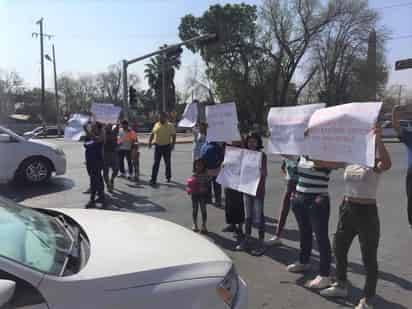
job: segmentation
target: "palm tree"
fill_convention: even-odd
[[[145,72],[145,77],[148,81],[149,86],[154,92],[158,102],[158,110],[160,110],[162,99],[163,74],[165,74],[165,83],[166,101],[167,103],[166,108],[169,112],[175,110],[176,98],[176,91],[174,81],[175,74],[175,70],[179,69],[181,64],[180,55],[173,57],[166,57],[162,55],[159,55],[151,59],[150,61],[146,66]]]

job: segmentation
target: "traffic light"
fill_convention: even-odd
[[[129,89],[129,104],[132,109],[137,109],[137,93],[136,89],[132,86],[130,86]]]

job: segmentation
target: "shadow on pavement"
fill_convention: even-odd
[[[212,232],[209,231],[209,232],[206,236],[215,244],[221,248],[222,248],[229,251],[234,251],[235,248],[238,243],[235,239],[232,239],[224,237],[216,233]]]
[[[167,210],[160,205],[151,201],[148,197],[144,196],[135,195],[119,190],[114,190],[116,191],[110,195],[112,196],[107,196],[107,201],[105,207],[106,209],[113,210],[133,212],[139,213],[158,212],[164,212]]]
[[[44,184],[34,185],[22,185],[10,183],[11,184],[0,185],[0,195],[5,197],[18,203],[22,202],[27,199],[35,197],[64,191],[69,190],[74,187],[75,184],[73,180],[63,177],[55,177],[48,182]]]

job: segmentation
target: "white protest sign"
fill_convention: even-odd
[[[227,146],[225,152],[225,157],[222,168],[217,178],[217,182],[224,186],[250,195],[255,196],[259,185],[261,174],[262,154],[261,152]]]
[[[121,107],[115,106],[112,104],[97,103],[93,103],[91,108],[91,112],[93,115],[96,121],[106,124],[113,124],[117,123],[121,111]]]
[[[198,107],[196,102],[189,103],[191,104],[186,105],[182,118],[179,123],[178,126],[179,127],[191,128],[195,126],[197,122],[198,114]]]
[[[241,139],[238,127],[238,120],[236,107],[236,103],[224,103],[226,104],[221,104],[206,106],[206,119],[208,124],[207,137],[207,141],[209,142],[213,141],[218,142],[222,142],[237,141],[241,140]]]
[[[83,126],[88,122],[90,117],[86,115],[78,114],[74,114],[69,120],[65,128],[64,137],[67,140],[79,141],[84,132]]]
[[[323,109],[316,111],[312,116],[309,122],[308,150],[307,154],[313,159],[338,162],[353,163],[373,167],[375,164],[375,136],[372,130],[377,120],[382,104],[381,102],[367,102],[363,103],[351,103]]]
[[[270,138],[268,144],[268,152],[275,154],[300,155],[306,152],[307,141],[304,137],[304,132],[308,125],[311,115],[317,110],[325,107],[325,103],[315,104],[290,107],[271,108],[268,117],[268,125],[270,132]]]

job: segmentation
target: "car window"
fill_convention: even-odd
[[[47,134],[50,135],[57,135],[57,129],[53,128],[49,128],[47,131]]]
[[[32,285],[24,280],[5,271],[0,270],[0,279],[14,281],[16,285],[15,291],[10,303],[8,304],[10,308],[21,308],[19,307],[38,305],[46,302],[44,298],[41,294],[37,289],[37,288]]]
[[[66,257],[72,243],[71,239],[66,232],[53,217],[47,215],[26,207],[23,207],[0,198],[0,255],[4,257],[24,265],[42,272],[54,275],[59,275],[64,266]]]

